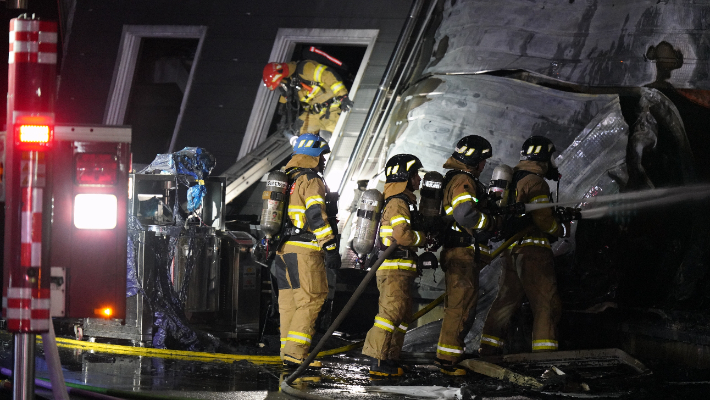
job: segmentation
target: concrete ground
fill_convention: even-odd
[[[612,365],[569,363],[559,368],[567,372],[565,377],[541,378],[548,366],[536,364],[508,364],[510,370],[545,383],[545,387],[534,389],[473,372],[464,377],[448,377],[426,362],[433,355],[423,354],[407,354],[405,358],[411,363],[411,370],[402,378],[372,381],[368,375],[367,362],[356,349],[346,353],[324,358],[322,370],[308,373],[295,382],[294,387],[312,395],[335,399],[411,399],[415,398],[464,399],[522,399],[565,398],[682,399],[703,398],[710,386],[707,373],[655,364],[642,374],[625,364]],[[64,378],[72,391],[71,398],[89,398],[80,391],[85,390],[116,398],[155,399],[269,399],[292,398],[279,390],[280,382],[287,375],[274,356],[211,355],[204,353],[174,352],[71,340],[59,337],[59,350]],[[13,369],[12,336],[6,332],[0,332],[0,366],[5,369]],[[37,345],[36,356],[36,378],[48,380],[48,370],[41,344]],[[53,398],[47,389],[37,391],[38,398]],[[586,383],[590,389],[584,392],[579,383]]]

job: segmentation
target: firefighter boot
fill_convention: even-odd
[[[288,355],[284,355],[283,360],[283,364],[284,368],[288,369],[292,369],[294,370],[298,368],[302,364],[305,359],[298,359],[292,356]],[[322,364],[321,361],[315,360],[310,363],[308,367],[309,369],[314,368],[322,368]]]
[[[466,370],[463,368],[455,364],[454,362],[437,358],[435,358],[435,365],[439,367],[441,372],[447,375],[456,376],[462,376],[466,375]]]
[[[373,359],[370,368],[370,375],[381,377],[391,377],[402,376],[404,373],[403,369],[393,360],[385,360]]]

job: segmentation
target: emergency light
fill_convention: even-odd
[[[53,134],[52,128],[48,125],[23,125],[16,126],[15,143],[16,148],[22,151],[42,151],[49,148]]]
[[[116,227],[118,219],[117,211],[118,207],[117,197],[112,194],[100,194],[84,193],[75,195],[74,204],[74,226],[78,229],[91,229],[110,230]]]
[[[42,115],[18,115],[15,124],[14,143],[16,148],[21,151],[42,151],[46,150],[50,147],[53,140],[54,131],[52,121],[53,123],[53,117]]]

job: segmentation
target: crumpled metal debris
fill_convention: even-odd
[[[639,87],[644,86],[701,89],[710,89],[708,39],[710,35],[703,22],[710,9],[708,2],[668,1],[637,1],[629,2],[514,0],[460,0],[444,2],[443,20],[435,35],[435,49],[424,74],[477,73],[504,70],[524,70],[560,81],[592,86]]]
[[[365,390],[369,392],[373,392],[399,394],[420,398],[449,400],[450,399],[461,399],[461,388],[454,388],[438,386],[366,386]]]

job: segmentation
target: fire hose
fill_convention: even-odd
[[[378,258],[355,291],[343,309],[336,318],[327,331],[309,355],[294,372],[285,379],[281,384],[282,391],[295,397],[306,399],[322,400],[325,397],[305,393],[289,385],[302,374],[316,357],[336,354],[356,348],[362,345],[364,341],[359,342],[343,347],[318,354],[320,350],[347,315],[359,298],[365,289],[367,285],[385,259],[396,249],[397,245],[396,241],[392,238],[392,243]],[[513,243],[519,240],[531,230],[534,226],[530,226],[514,235],[499,246],[491,253],[490,259],[491,261],[498,256]],[[436,299],[413,315],[411,321],[416,320],[424,315],[440,304],[446,298],[444,293]]]

